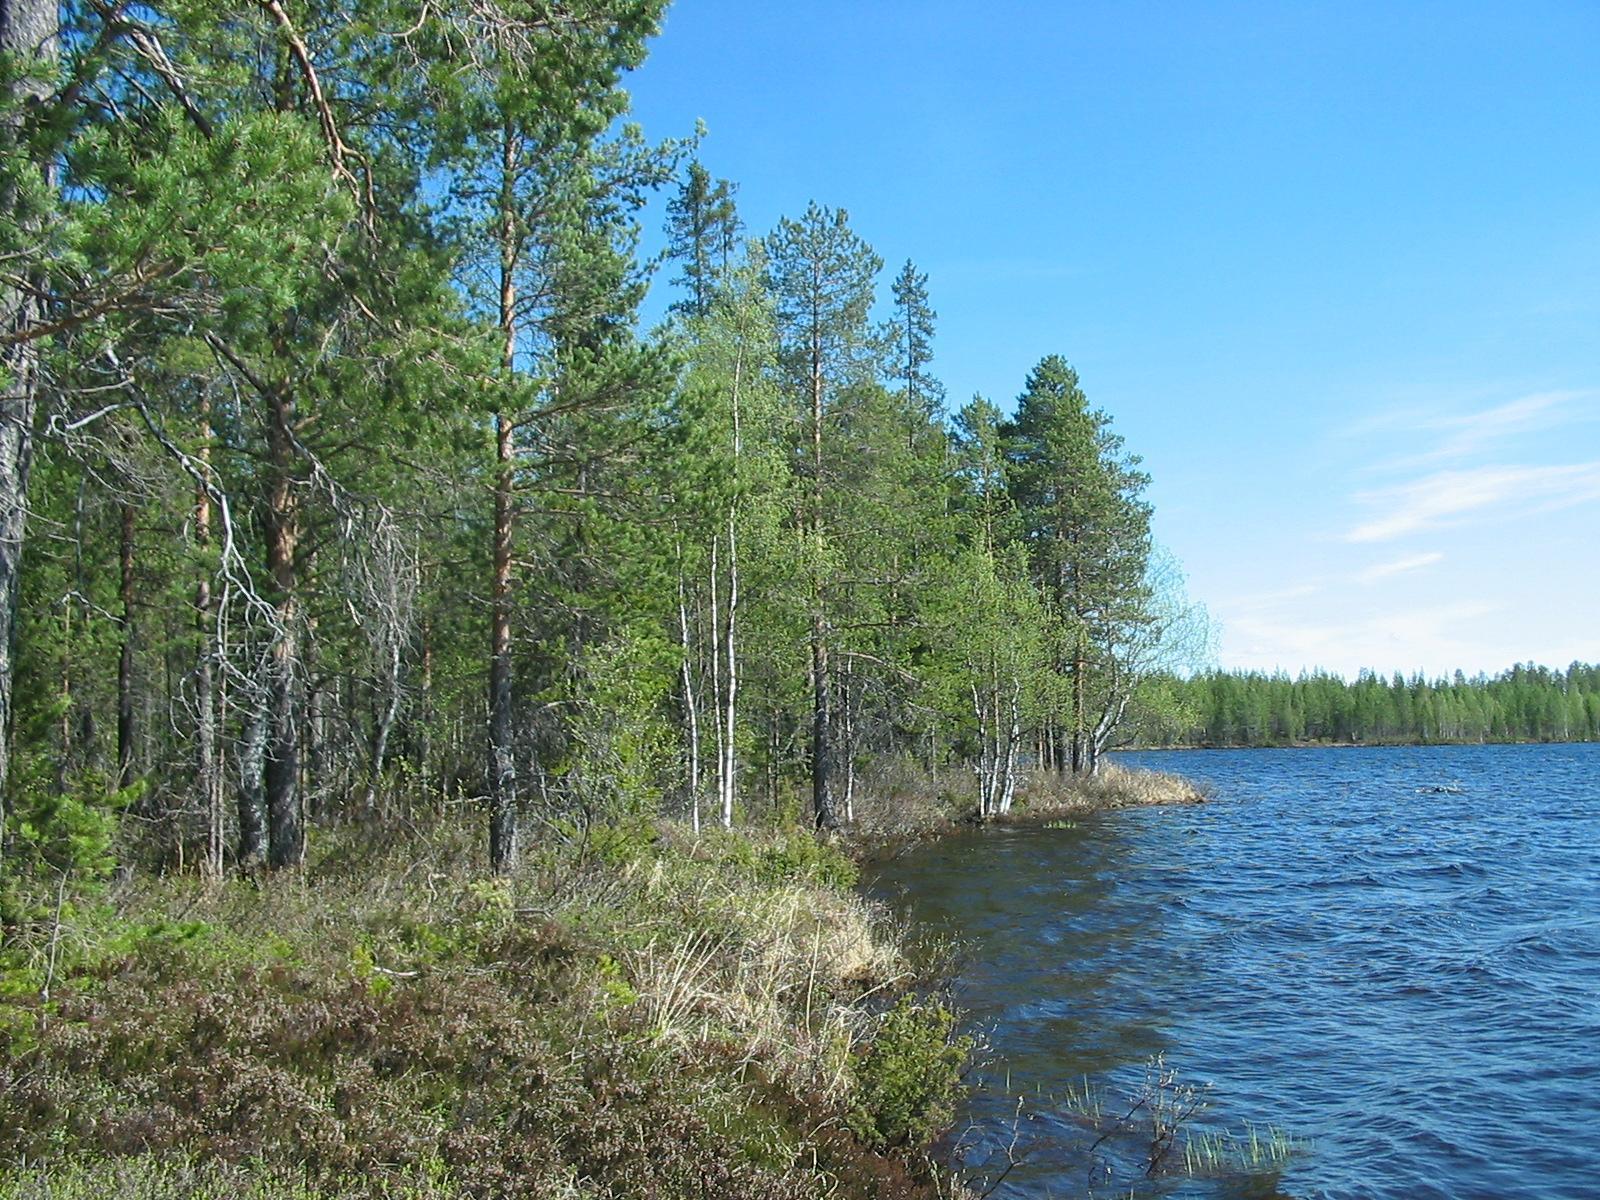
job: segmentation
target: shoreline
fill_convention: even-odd
[[[489,875],[474,821],[443,811],[377,842],[361,827],[329,833],[307,866],[268,877],[137,876],[113,882],[23,932],[37,947],[0,998],[0,1200],[87,1200],[134,1193],[149,1200],[236,1193],[254,1200],[442,1200],[466,1194],[528,1200],[571,1195],[578,1179],[616,1200],[742,1200],[746,1197],[945,1200],[966,1195],[929,1152],[952,1121],[968,1048],[937,977],[857,888],[858,870],[841,845],[798,827],[689,830],[675,822],[641,818],[571,830],[531,848],[514,877]]]
[[[1120,748],[1109,753],[1120,755],[1124,754],[1181,752],[1212,752],[1254,750],[1442,748],[1506,746],[1571,746],[1600,744],[1588,739],[1568,740],[1517,739],[1491,740],[1480,741],[1426,741],[1406,740],[1330,741],[1319,740],[1229,745],[1202,743]]]
[[[1134,807],[1168,806],[1183,807],[1205,804],[1212,797],[1206,788],[1182,775],[1105,761],[1095,775],[1077,777],[1038,772],[1026,776],[1011,810],[982,818],[970,803],[946,803],[942,806],[901,800],[897,808],[893,793],[881,803],[892,811],[875,813],[839,838],[845,850],[855,862],[864,865],[896,858],[929,841],[956,834],[991,828],[1036,828],[1067,817]]]

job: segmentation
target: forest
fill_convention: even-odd
[[[1182,664],[1199,619],[1151,537],[1146,475],[1059,353],[1003,386],[1016,415],[979,396],[950,409],[934,368],[936,318],[927,276],[910,261],[890,274],[842,208],[802,201],[772,230],[746,229],[733,185],[704,167],[698,130],[646,132],[627,122],[626,79],[659,29],[664,0],[152,0],[10,0],[0,18],[0,1196],[956,1195],[928,1147],[947,1123],[969,1045],[905,935],[851,891],[856,869],[838,840],[895,788],[983,818],[1009,812],[1032,764],[1061,779],[1095,778],[1144,680]],[[648,330],[638,314],[649,287],[672,288],[671,318]],[[666,211],[666,256],[639,251],[653,197]]]
[[[1354,683],[1324,672],[1304,673],[1294,679],[1283,673],[1206,671],[1183,678],[1154,674],[1145,681],[1152,703],[1142,707],[1137,736],[1140,744],[1154,746],[1260,746],[1330,743],[1415,744],[1513,742],[1585,742],[1600,739],[1600,666],[1574,662],[1564,672],[1522,663],[1499,674],[1427,679],[1419,672],[1408,678],[1398,673],[1389,678],[1364,671]]]
[[[1187,611],[1172,573],[1153,572],[1145,476],[1060,355],[1046,355],[1024,382],[1014,419],[980,396],[948,415],[933,365],[935,320],[926,276],[906,262],[880,299],[882,263],[841,209],[812,204],[756,237],[739,220],[735,187],[702,167],[694,138],[653,141],[626,123],[622,73],[641,64],[660,4],[541,5],[464,0],[413,16],[394,4],[69,6],[51,39],[52,3],[7,8],[4,564],[0,604],[15,652],[4,668],[8,853],[25,857],[40,813],[64,795],[136,816],[150,861],[207,871],[304,861],[309,829],[425,795],[480,805],[496,871],[550,823],[649,811],[726,824],[799,802],[821,829],[851,821],[862,763],[886,756],[970,764],[983,812],[1009,807],[1023,750],[1077,773],[1093,771],[1143,677],[1168,662]],[[636,315],[653,267],[637,254],[642,208],[659,191],[668,203],[673,320],[645,332]]]

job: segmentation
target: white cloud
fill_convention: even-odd
[[[1228,666],[1268,670],[1280,668],[1292,671],[1320,667],[1353,678],[1360,669],[1439,672],[1497,660],[1505,651],[1487,641],[1485,620],[1500,611],[1500,606],[1485,602],[1458,602],[1429,607],[1415,608],[1345,620],[1239,617],[1225,623],[1221,658]]]
[[[1482,411],[1457,417],[1440,418],[1429,425],[1448,434],[1436,449],[1418,457],[1422,461],[1436,461],[1466,457],[1516,434],[1560,426],[1578,415],[1570,406],[1591,394],[1572,391],[1555,391],[1534,394]]]
[[[1356,576],[1357,581],[1364,584],[1372,584],[1383,579],[1429,566],[1442,561],[1444,555],[1440,552],[1430,552],[1388,562],[1377,564],[1360,571]]]
[[[1599,391],[1591,389],[1536,392],[1485,409],[1457,415],[1441,415],[1438,410],[1404,409],[1378,413],[1350,422],[1341,432],[1360,441],[1380,437],[1388,444],[1408,447],[1395,456],[1367,464],[1366,471],[1389,472],[1440,466],[1469,460],[1487,451],[1504,450],[1508,442],[1522,436],[1600,420]]]
[[[1343,540],[1357,543],[1386,541],[1455,522],[1466,514],[1477,513],[1498,517],[1569,507],[1600,499],[1600,461],[1574,464],[1539,466],[1492,466],[1440,471],[1410,483],[1359,494],[1356,498],[1382,512],[1348,531]]]

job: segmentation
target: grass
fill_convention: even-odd
[[[1101,1092],[1093,1086],[1086,1075],[1081,1079],[1081,1085],[1076,1085],[1069,1081],[1062,1098],[1062,1102],[1067,1111],[1073,1112],[1096,1128],[1104,1122],[1104,1106]]]
[[[1184,1170],[1189,1176],[1224,1177],[1271,1172],[1286,1165],[1304,1145],[1279,1128],[1270,1127],[1264,1132],[1248,1123],[1243,1132],[1236,1134],[1225,1131],[1202,1130],[1191,1133],[1186,1140],[1184,1150]]]
[[[1276,1127],[1260,1127],[1247,1123],[1239,1134],[1203,1124],[1212,1089],[1185,1083],[1160,1055],[1147,1062],[1143,1083],[1122,1102],[1111,1100],[1085,1076],[1081,1085],[1070,1085],[1054,1103],[1097,1136],[1087,1155],[1105,1175],[1157,1179],[1173,1175],[1235,1181],[1276,1176],[1306,1144]]]
[[[952,1120],[970,1044],[933,991],[928,958],[914,960],[901,931],[854,891],[854,854],[972,823],[970,776],[923,774],[901,763],[863,780],[858,826],[844,838],[819,840],[803,829],[688,832],[646,820],[547,830],[514,879],[487,875],[475,813],[323,831],[306,869],[208,884],[193,877],[119,876],[107,891],[12,905],[0,941],[0,1200],[241,1196],[253,1200],[517,1198],[935,1200],[964,1194],[929,1154]],[[1109,767],[1090,781],[1031,780],[1012,818],[1071,828],[1075,814],[1110,805],[1193,801],[1185,781]]]
[[[0,1177],[0,1200],[104,1200],[108,1197],[136,1197],[140,1200],[317,1200],[323,1193],[309,1186],[297,1172],[148,1157],[133,1157],[28,1168]],[[455,1200],[460,1195],[444,1180],[423,1171],[398,1179],[388,1194],[398,1200]],[[361,1190],[361,1180],[348,1180],[342,1185],[353,1194]]]
[[[1095,774],[1084,776],[1056,776],[1046,773],[1032,776],[1020,792],[1016,812],[1019,820],[1032,820],[1067,813],[1152,805],[1187,805],[1203,803],[1208,797],[1197,784],[1179,775],[1151,770],[1126,768],[1114,763],[1103,763]]]
[[[928,996],[894,926],[852,891],[854,864],[802,831],[702,835],[640,822],[548,837],[513,880],[492,880],[481,870],[475,824],[442,818],[415,829],[331,834],[305,871],[208,886],[192,878],[132,879],[49,934],[12,930],[0,951],[25,983],[0,993],[0,1200],[237,1195],[267,1200],[352,1196],[433,1200],[433,1196],[658,1198],[940,1197],[959,1194],[925,1152],[947,1122],[967,1048],[946,1008]],[[48,950],[48,997],[38,984]]]

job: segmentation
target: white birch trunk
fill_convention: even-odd
[[[739,599],[737,547],[735,524],[735,508],[730,506],[728,522],[729,570],[729,587],[725,631],[725,656],[726,681],[719,767],[719,799],[722,822],[725,828],[732,828],[735,800],[736,766],[736,702],[738,687],[738,662],[736,650],[736,616]],[[736,432],[735,443],[737,449],[738,439]]]
[[[973,683],[970,688],[974,715],[978,730],[979,754],[973,767],[978,785],[979,811],[980,819],[987,819],[989,814],[990,794],[990,751],[991,743],[986,710],[982,697],[982,691],[977,683]]]
[[[678,613],[682,659],[680,675],[686,726],[692,828],[696,836],[700,833],[700,740],[697,698],[694,686],[688,613],[680,554],[677,588],[678,592]]]
[[[740,598],[737,543],[738,479],[742,448],[740,400],[744,365],[744,349],[742,339],[735,357],[733,384],[730,395],[730,409],[735,490],[727,511],[728,575],[727,611],[723,634],[725,678],[719,724],[718,795],[722,824],[731,829],[736,795],[737,764],[736,755],[736,708],[739,676],[736,640],[737,615]],[[713,621],[713,639],[718,632]]]
[[[723,672],[719,615],[720,582],[719,535],[714,532],[711,539],[708,579],[710,664],[709,673],[711,692],[711,712],[714,736],[715,766],[714,771],[716,782],[719,812],[721,806],[723,765],[724,761],[724,729],[721,715],[723,711]]]
[[[1023,735],[1021,723],[1021,680],[1013,678],[1009,704],[1009,722],[1007,730],[1004,765],[1000,782],[999,812],[1003,814],[1010,811],[1014,800],[1017,779],[1016,762]]]

